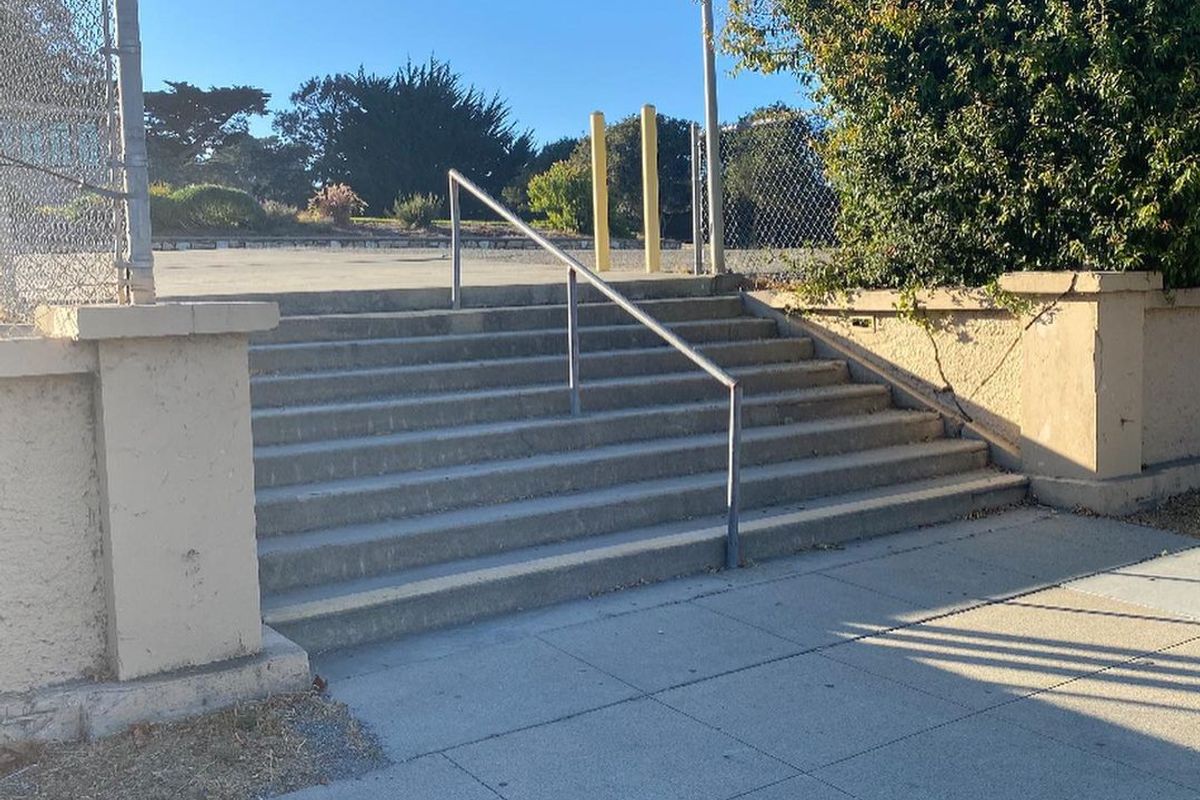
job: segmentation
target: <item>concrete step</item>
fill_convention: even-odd
[[[257,447],[254,455],[257,487],[265,488],[332,481],[506,459],[526,458],[549,452],[566,452],[629,442],[727,431],[729,410],[727,400],[669,406],[628,409],[571,417],[510,421],[383,435]],[[883,387],[846,385],[779,395],[749,397],[743,404],[743,423],[746,428],[788,424],[815,419],[882,412],[889,407],[889,395]]]
[[[491,388],[559,384],[566,380],[568,367],[565,354],[558,355],[506,358],[400,367],[364,368],[254,377],[250,386],[256,407],[271,407],[301,404],[383,393],[390,395],[440,394],[458,390],[467,391]],[[671,347],[652,347],[643,349],[616,350],[581,354],[581,379],[586,381],[659,372],[684,372],[695,367],[688,358]],[[781,338],[701,344],[696,348],[726,367],[763,365],[805,360],[813,356],[813,343],[807,339]]]
[[[326,341],[439,336],[556,328],[566,328],[567,310],[566,305],[548,305],[476,309],[322,315],[283,318],[275,330],[255,337],[254,344],[277,344]],[[642,301],[637,305],[659,322],[670,323],[741,316],[744,312],[739,295],[723,295],[710,297],[672,298]],[[625,310],[611,302],[584,304],[580,306],[580,326],[607,326],[636,323]]]
[[[250,348],[251,373],[262,375],[356,369],[383,366],[443,364],[484,360],[562,354],[567,353],[567,334],[565,326],[545,329],[400,338],[262,345]],[[775,321],[746,317],[733,317],[672,323],[669,328],[691,344],[774,338],[778,333]],[[580,329],[580,352],[610,351],[669,346],[655,332],[644,326],[624,324]]]
[[[389,638],[617,590],[628,586],[718,569],[724,562],[724,526],[719,517],[504,553],[499,555],[390,574],[383,577],[265,598],[265,622],[313,652]],[[802,507],[774,507],[746,515],[741,528],[748,558],[752,560],[791,553],[818,544],[831,544],[941,522],[1022,501],[1026,494],[1025,478],[987,471],[975,471],[936,481],[913,481],[867,492],[826,497]]]
[[[288,588],[337,582],[399,569],[445,562],[565,540],[582,538],[721,513],[725,506],[726,472],[722,471],[616,485],[581,493],[556,495],[484,507],[260,540],[260,573],[264,593],[277,593]],[[942,440],[751,467],[744,470],[742,482],[743,509],[754,509],[910,481],[974,471],[986,467],[987,451],[982,443],[964,440]]]
[[[278,444],[525,419],[567,415],[570,411],[569,393],[565,385],[531,386],[403,397],[404,381],[380,375],[375,384],[348,387],[349,397],[340,402],[321,396],[338,388],[336,384],[317,390],[318,399],[291,398],[292,407],[256,407],[252,413],[255,442],[259,445]],[[686,372],[594,380],[583,383],[581,397],[584,413],[719,399],[725,396],[724,388],[704,372],[694,369]],[[746,394],[770,394],[847,383],[849,374],[846,362],[809,360],[793,363],[736,368],[729,371],[743,383]],[[270,398],[282,404],[285,396]]]
[[[178,302],[237,301],[266,301],[278,303],[283,316],[379,313],[450,309],[450,263],[447,259],[445,287],[380,290],[347,290],[332,292],[249,293],[238,295],[200,295],[173,297]],[[698,298],[737,292],[743,280],[738,275],[704,276],[662,276],[636,280],[617,280],[613,284],[622,295],[635,302],[668,298]],[[544,284],[485,286],[469,285],[472,277],[467,274],[463,294],[463,307],[471,308],[560,305],[566,302],[567,268],[545,267],[549,271],[557,270],[562,280]],[[595,303],[606,299],[581,279],[580,302]],[[502,281],[504,266],[498,264],[496,270]],[[403,270],[403,264],[398,264],[396,269]]]
[[[617,484],[720,470],[728,463],[728,434],[714,434],[633,442],[566,452],[551,452],[518,459],[470,463],[447,468],[352,478],[333,482],[261,489],[257,494],[257,524],[259,536],[273,536],[440,512],[460,508],[485,506],[562,493],[583,492]],[[743,437],[742,461],[745,467],[927,441],[943,435],[943,424],[934,413],[895,412],[751,429]]]

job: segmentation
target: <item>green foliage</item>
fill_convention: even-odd
[[[248,86],[212,87],[206,90],[185,82],[168,82],[168,90],[147,92],[145,96],[147,138],[152,180],[180,183],[201,181],[203,177],[196,170],[217,150],[248,136],[250,118],[266,114],[270,95],[262,90]]]
[[[591,192],[592,188],[590,165],[581,164],[577,158],[555,163],[546,171],[531,178],[528,188],[529,205],[533,212],[544,214],[548,226],[557,230],[579,233],[590,231],[593,223]]]
[[[261,230],[266,221],[266,215],[261,205],[250,195],[242,190],[216,185],[190,185],[170,194],[170,200],[175,206],[181,226],[187,230],[206,231],[224,231],[228,230],[251,231]]]
[[[528,193],[528,184],[533,177],[546,171],[557,162],[570,158],[580,144],[581,139],[574,137],[565,137],[542,147],[535,157],[526,165],[502,191],[501,198],[505,204],[520,214],[528,215],[530,211]]]
[[[411,229],[428,229],[441,213],[443,205],[441,198],[431,194],[415,194],[404,198],[398,198],[392,209],[392,216],[401,223]]]
[[[332,220],[335,225],[346,227],[351,224],[353,216],[360,214],[366,209],[367,204],[350,186],[343,184],[332,184],[322,188],[309,200],[308,211],[315,216]]]
[[[732,0],[726,44],[746,66],[766,71],[793,70],[812,84],[832,124],[819,146],[841,204],[838,234],[844,247],[834,262],[810,265],[810,276],[831,286],[983,285],[1005,270],[1162,270],[1170,286],[1200,285],[1200,5],[1192,0],[928,0]]]
[[[497,95],[489,96],[464,82],[446,63],[432,59],[424,65],[408,64],[393,75],[343,74],[311,79],[292,96],[293,108],[276,116],[276,127],[284,140],[303,147],[311,156],[312,176],[320,183],[347,183],[355,186],[374,213],[384,212],[398,196],[433,193],[443,197],[447,190],[447,171],[454,167],[497,196],[534,156],[532,134],[517,131],[506,102]]]
[[[192,170],[202,181],[243,189],[262,201],[273,201],[296,206],[303,205],[313,193],[313,183],[307,169],[307,151],[301,146],[283,141],[276,137],[261,138],[243,135],[213,151],[205,161]]]

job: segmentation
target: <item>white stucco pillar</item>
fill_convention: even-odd
[[[45,335],[96,343],[98,364],[95,378],[97,458],[108,614],[108,649],[113,673],[120,681],[257,654],[262,647],[254,508],[254,484],[248,365],[248,334],[276,326],[279,312],[273,303],[173,304],[42,309],[38,325]]]

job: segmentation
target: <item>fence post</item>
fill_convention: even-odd
[[[606,130],[605,116],[601,111],[592,113],[590,121],[592,148],[593,208],[596,271],[603,272],[611,268],[611,243],[610,239]]]
[[[641,123],[643,159],[644,237],[646,271],[651,273],[658,272],[661,268],[661,233],[659,193],[657,118],[656,108],[652,105],[645,105],[642,110]]]
[[[124,270],[122,295],[126,301],[138,304],[152,304],[156,301],[150,208],[148,161],[144,112],[144,95],[138,0],[116,0],[116,31],[118,60],[118,89],[120,101],[121,145],[123,168],[123,185],[126,196],[126,246],[127,264],[123,265]]]
[[[706,118],[707,175],[709,203],[711,259],[714,273],[721,274],[726,272],[724,245],[724,216],[722,166],[720,148],[720,127],[718,105],[713,13],[713,0],[702,0],[702,27],[704,51]]]
[[[701,181],[700,159],[701,155],[701,135],[699,123],[692,123],[690,127],[692,208],[693,248],[694,246],[694,275],[701,275],[704,271],[703,208],[703,192]]]

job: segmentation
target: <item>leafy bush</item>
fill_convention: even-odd
[[[401,223],[411,229],[428,229],[441,213],[442,209],[442,200],[434,194],[414,194],[404,198],[397,199],[392,210],[392,215]]]
[[[169,196],[177,204],[185,227],[195,230],[260,230],[266,222],[266,215],[261,205],[250,195],[244,191],[216,185],[193,185],[182,188]]]
[[[812,268],[830,284],[889,286],[985,283],[1006,270],[1161,270],[1171,286],[1200,285],[1200,7],[1192,0],[1163,0],[1153,3],[1094,0],[954,0],[855,2],[820,0],[731,0],[733,14],[725,43],[749,66],[768,71],[793,70],[815,84],[832,126],[820,148],[841,203],[839,235],[844,248],[832,265]]]
[[[186,228],[181,207],[171,194],[156,193],[152,190],[150,200],[151,223],[154,234],[167,234],[183,232]]]
[[[533,177],[528,186],[529,205],[533,212],[544,214],[547,224],[554,229],[578,233],[591,231],[593,223],[590,168],[576,159],[555,162],[547,171]]]
[[[349,226],[353,217],[366,209],[367,205],[351,187],[345,184],[334,184],[323,187],[309,201],[308,210],[317,216],[331,219],[337,226]]]

